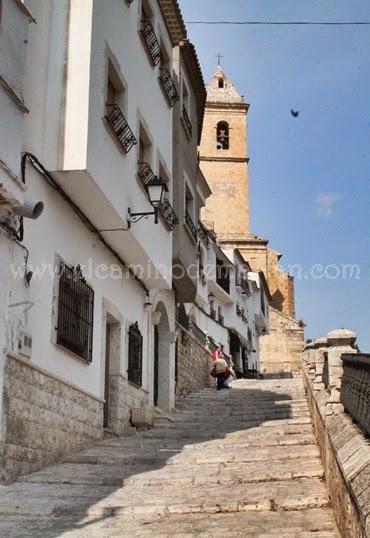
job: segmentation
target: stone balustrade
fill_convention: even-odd
[[[353,409],[367,417],[369,412],[364,399],[368,398],[368,375],[370,368],[370,357],[358,355],[354,346],[357,334],[345,329],[330,331],[327,336],[306,344],[302,357],[302,368],[307,396],[313,420],[315,432],[320,448],[331,498],[340,532],[343,537],[354,538],[370,538],[370,444],[365,432],[356,423],[354,419],[359,420],[359,416],[354,416]],[[356,363],[357,367],[366,363],[366,375],[363,367],[357,375],[357,383],[355,389],[352,382],[351,395],[348,397],[348,369]]]
[[[347,355],[342,355],[342,359],[344,368],[341,389],[341,402],[348,413],[355,419],[366,435],[370,437],[370,354],[349,354]]]

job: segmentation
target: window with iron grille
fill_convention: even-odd
[[[88,362],[92,362],[93,322],[94,298],[94,291],[86,282],[82,274],[80,266],[70,267],[61,262],[59,266],[59,296],[58,313],[57,336],[57,343],[74,353]]]
[[[137,322],[130,326],[129,331],[128,359],[128,380],[138,386],[142,386],[142,345],[143,339]]]

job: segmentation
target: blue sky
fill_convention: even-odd
[[[291,269],[296,278],[297,316],[307,323],[306,338],[316,338],[337,327],[351,328],[358,333],[358,342],[363,351],[370,352],[370,48],[370,26],[327,27],[307,26],[208,26],[188,25],[189,36],[196,46],[206,81],[212,76],[217,64],[216,55],[219,51],[224,55],[222,62],[224,69],[251,106],[248,116],[252,214],[252,231],[270,240],[270,246],[284,254],[281,263],[284,269]],[[327,21],[370,20],[370,0],[228,0],[179,0],[185,20],[292,20]],[[352,277],[344,265],[356,265]],[[291,108],[301,111],[296,120],[290,113]]]

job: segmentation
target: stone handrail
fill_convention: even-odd
[[[341,402],[346,410],[351,416],[361,427],[368,436],[370,436],[370,354],[345,354],[342,358],[344,369],[341,388]]]
[[[341,536],[347,538],[370,538],[370,444],[364,432],[364,419],[369,419],[370,356],[358,354],[354,346],[356,335],[350,331],[341,329],[330,332],[326,338],[321,338],[307,344],[302,355],[302,366],[304,383],[314,426],[315,433],[320,449],[332,503]],[[361,424],[363,429],[359,428],[354,419]]]

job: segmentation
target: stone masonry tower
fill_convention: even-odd
[[[200,151],[201,167],[213,194],[207,201],[202,217],[206,223],[212,223],[219,239],[224,240],[231,238],[238,238],[245,239],[250,231],[249,198],[249,183],[247,165],[247,136],[246,119],[249,106],[235,88],[219,66],[214,76],[207,87],[207,100]]]
[[[200,146],[200,158],[202,170],[212,191],[212,195],[208,198],[202,214],[203,222],[214,229],[221,247],[238,249],[254,270],[263,270],[267,280],[272,298],[270,306],[270,334],[261,338],[261,371],[266,375],[294,371],[299,368],[300,356],[304,342],[303,324],[295,320],[295,298],[293,277],[279,269],[280,253],[267,247],[269,241],[251,233],[250,220],[249,186],[247,140],[247,115],[249,106],[237,90],[219,65],[207,88],[207,97],[202,138]]]

